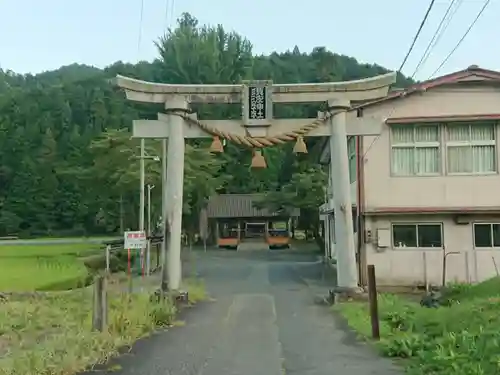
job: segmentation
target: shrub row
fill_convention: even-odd
[[[500,279],[496,278],[475,286],[461,285],[450,286],[444,291],[441,306],[434,308],[427,308],[399,296],[391,295],[381,295],[379,302],[382,338],[378,345],[385,356],[407,359],[410,374],[463,375],[479,375],[500,373],[500,294]],[[343,304],[340,308],[352,327],[368,337],[370,330],[369,317],[367,305],[363,303]]]

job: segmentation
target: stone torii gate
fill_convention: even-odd
[[[350,108],[352,102],[372,100],[386,96],[390,85],[396,81],[396,72],[375,77],[353,81],[298,84],[274,84],[270,81],[246,81],[241,84],[193,84],[179,85],[148,82],[117,75],[117,85],[125,90],[127,98],[132,101],[164,104],[165,113],[158,113],[158,120],[133,120],[133,137],[139,138],[168,139],[167,170],[167,181],[165,195],[166,203],[163,217],[170,221],[170,233],[168,247],[169,289],[178,290],[181,280],[181,239],[185,138],[213,138],[212,151],[222,152],[221,138],[252,148],[254,152],[253,167],[265,167],[265,161],[260,153],[259,149],[290,141],[296,141],[295,152],[306,152],[303,136],[329,137],[331,161],[330,168],[335,206],[334,210],[339,288],[349,290],[358,289],[358,280],[353,230],[351,204],[346,136],[378,135],[381,131],[383,119],[363,117],[346,123],[346,110]],[[314,119],[273,119],[273,103],[302,103],[306,102],[328,102],[328,111],[321,113]],[[242,120],[198,120],[197,115],[190,110],[189,103],[242,103]]]

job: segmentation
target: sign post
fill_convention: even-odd
[[[124,247],[128,252],[128,264],[129,286],[129,291],[132,292],[132,276],[131,255],[131,250],[141,250],[141,253],[145,247],[146,249],[147,243],[147,239],[145,231],[128,231],[124,233]]]
[[[129,231],[124,233],[124,248],[127,249],[142,249],[146,248],[147,244],[147,240],[145,231]]]

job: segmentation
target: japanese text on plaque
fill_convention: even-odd
[[[265,100],[266,93],[265,88],[261,87],[250,87],[249,89],[250,93],[249,97],[250,105],[250,119],[255,120],[265,119],[266,115]]]

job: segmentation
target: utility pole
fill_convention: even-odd
[[[144,232],[144,224],[145,218],[144,220],[145,202],[145,139],[141,139],[140,142],[140,200],[139,223],[139,230]]]
[[[153,188],[154,190],[155,185],[149,184],[147,186],[148,193],[147,198],[148,196],[147,207],[148,214],[147,223],[147,236],[150,238],[152,234],[151,227],[152,229],[151,222],[151,192]],[[150,239],[147,243],[146,262],[146,275],[148,275],[149,277],[151,265],[151,241]]]
[[[140,141],[140,201],[139,224],[139,231],[144,231],[145,229],[144,221],[145,207],[145,139],[142,138]],[[144,265],[145,258],[144,253],[146,249],[141,249],[141,264]],[[145,267],[140,267],[143,269]]]
[[[160,157],[156,156],[147,155],[145,149],[145,140],[141,138],[140,145],[140,156],[133,155],[128,159],[140,159],[140,197],[139,220],[139,231],[145,231],[145,160],[147,159],[155,161],[160,161]],[[142,258],[142,262],[146,262],[145,261],[144,253],[145,249],[141,249]],[[124,152],[127,150],[121,150]]]

